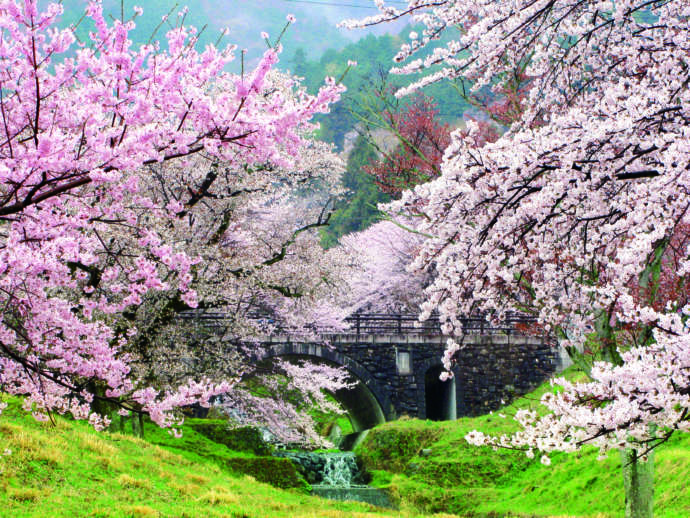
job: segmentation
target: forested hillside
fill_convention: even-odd
[[[356,42],[349,44],[341,50],[330,48],[324,52],[318,60],[309,60],[306,48],[297,48],[287,59],[288,68],[297,75],[305,78],[305,82],[310,92],[314,92],[322,82],[325,76],[341,77],[348,67],[348,62],[354,61],[358,64],[349,70],[342,81],[348,89],[343,100],[334,106],[331,113],[319,117],[322,127],[320,136],[324,141],[333,142],[342,149],[345,135],[352,130],[361,119],[371,117],[371,108],[377,104],[376,93],[383,88],[388,88],[391,92],[410,83],[411,77],[394,75],[388,73],[393,64],[393,58],[412,30],[408,25],[397,35],[386,34],[378,36],[370,34]],[[454,83],[444,82],[430,86],[424,94],[431,97],[437,105],[440,119],[455,125],[472,108],[457,91]]]
[[[381,216],[376,204],[390,201],[390,197],[381,191],[376,185],[372,176],[366,173],[363,169],[377,157],[375,149],[363,136],[358,136],[348,157],[346,170],[342,178],[343,187],[347,189],[345,197],[341,199],[328,225],[322,232],[322,246],[329,248],[338,244],[340,237],[347,234],[364,230],[379,220]]]

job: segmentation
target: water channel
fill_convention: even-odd
[[[340,500],[353,500],[365,502],[381,507],[392,507],[392,503],[388,495],[385,491],[362,484],[357,483],[361,476],[354,452],[340,452],[338,453],[325,453],[325,462],[322,483],[313,485],[313,494],[326,498]]]
[[[337,500],[352,500],[366,502],[381,507],[393,508],[394,507],[386,491],[366,485],[366,474],[360,469],[355,454],[351,451],[329,452],[318,453],[314,452],[293,452],[287,451],[276,454],[282,457],[287,457],[298,465],[312,487],[312,494],[325,498]]]

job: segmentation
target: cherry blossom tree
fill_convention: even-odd
[[[525,108],[529,90],[533,87],[532,77],[525,72],[529,61],[529,51],[516,61],[507,55],[497,54],[495,60],[501,64],[494,67],[488,76],[483,75],[484,70],[468,67],[471,46],[461,38],[450,40],[442,47],[437,43],[443,33],[453,29],[458,29],[458,37],[477,30],[476,24],[484,13],[457,8],[454,0],[424,0],[408,1],[407,6],[389,5],[384,1],[375,1],[380,13],[363,19],[350,19],[339,23],[341,27],[352,29],[366,27],[408,18],[413,22],[424,26],[422,33],[413,30],[409,35],[410,42],[402,45],[394,60],[402,65],[391,68],[390,72],[397,75],[420,74],[422,78],[395,92],[395,97],[402,98],[436,82],[452,80],[459,95],[478,111],[488,115],[494,123],[507,127],[520,118]],[[415,55],[423,56],[409,61]]]
[[[269,163],[288,168],[302,148],[312,114],[326,111],[342,90],[333,80],[312,97],[291,82],[267,79],[278,58],[280,48],[269,48],[255,69],[236,75],[223,71],[235,55],[236,46],[196,48],[197,30],[177,24],[167,32],[165,45],[155,43],[134,48],[128,38],[136,20],[104,20],[100,2],[89,2],[85,15],[94,28],[87,41],[77,41],[73,27],[59,29],[56,22],[63,8],[54,2],[41,11],[37,0],[0,1],[0,54],[0,111],[3,138],[0,144],[0,274],[0,385],[5,392],[26,396],[25,408],[43,420],[49,412],[70,413],[77,418],[88,418],[97,428],[107,424],[107,419],[92,410],[92,404],[105,401],[129,409],[138,408],[164,427],[176,423],[172,409],[195,402],[207,404],[213,395],[229,390],[232,383],[193,379],[166,391],[142,385],[131,375],[126,346],[135,329],[120,335],[112,324],[117,316],[137,306],[147,294],[176,289],[187,306],[197,306],[198,296],[191,286],[198,257],[185,251],[181,242],[163,242],[154,225],[173,225],[184,208],[180,200],[169,200],[165,205],[141,189],[151,176],[150,168],[204,152],[237,173]],[[137,246],[124,251],[110,234],[114,228],[135,237]]]
[[[350,257],[352,272],[348,277],[348,288],[340,302],[351,311],[375,312],[418,313],[424,288],[430,284],[434,272],[430,267],[424,271],[410,272],[408,269],[422,248],[425,236],[411,232],[408,226],[410,221],[393,221],[383,220],[360,232],[349,234],[341,238],[341,249]]]
[[[677,431],[690,431],[690,338],[688,330],[687,280],[689,252],[683,234],[688,222],[690,174],[688,66],[690,62],[690,9],[685,1],[600,1],[436,2],[413,0],[400,9],[376,2],[382,13],[361,23],[376,23],[410,14],[427,27],[421,39],[402,48],[398,59],[406,59],[441,32],[459,24],[458,38],[425,59],[405,64],[399,71],[425,73],[433,64],[438,66],[399,95],[446,77],[470,76],[474,90],[498,86],[493,78],[522,67],[532,83],[523,114],[499,140],[479,149],[455,133],[438,179],[407,192],[389,209],[420,215],[421,229],[432,234],[415,264],[419,268],[433,260],[438,275],[426,293],[425,314],[438,309],[447,329],[458,337],[451,341],[444,360],[449,367],[463,337],[459,316],[477,308],[500,318],[508,310],[530,311],[578,357],[588,336],[594,333],[602,353],[590,368],[590,383],[558,382],[564,390],[543,400],[553,413],[543,419],[527,412],[517,416],[525,429],[512,437],[488,438],[478,433],[468,437],[475,443],[551,451],[572,451],[591,443],[605,452],[613,447],[626,450],[624,464],[633,483],[626,484],[626,516],[651,516],[651,487],[641,487],[647,454]],[[680,290],[664,290],[663,279],[673,279]],[[668,247],[679,245],[676,252],[672,261]]]
[[[239,174],[200,154],[184,163],[150,167],[151,173],[142,189],[159,205],[179,204],[182,210],[162,225],[148,227],[163,243],[178,243],[186,252],[200,257],[201,261],[193,267],[191,285],[196,291],[196,311],[190,313],[191,307],[178,290],[155,291],[144,296],[141,304],[119,315],[113,325],[118,333],[126,335],[135,329],[125,348],[131,357],[130,365],[137,378],[158,386],[173,387],[191,377],[204,376],[216,382],[231,378],[245,382],[259,375],[265,378],[270,370],[265,361],[257,371],[262,352],[261,340],[277,332],[304,339],[320,339],[321,332],[341,329],[344,310],[334,305],[334,293],[345,288],[343,272],[350,271],[345,255],[334,250],[327,252],[320,247],[317,230],[327,223],[332,197],[338,194],[343,163],[326,144],[306,140],[295,163],[289,169],[263,164],[255,171],[245,169]],[[245,396],[242,408],[260,401],[244,387],[235,385],[225,399],[236,404]],[[109,234],[110,241],[117,236],[119,249],[130,250],[136,247],[136,240],[127,232],[117,235]],[[266,404],[295,411],[292,401],[280,401],[280,392],[265,400]],[[287,433],[276,429],[279,420],[275,416],[264,423],[278,436]],[[305,367],[290,373],[304,377],[314,373]],[[328,376],[317,387],[326,388],[333,377]],[[312,421],[306,415],[302,430]],[[265,386],[276,389],[275,382]],[[261,415],[272,412],[263,408]]]
[[[241,426],[247,425],[264,427],[279,443],[309,448],[326,447],[333,447],[332,443],[318,434],[313,414],[315,410],[332,414],[343,414],[343,409],[329,396],[340,390],[347,390],[353,387],[345,370],[340,368],[307,362],[289,362],[278,359],[268,372],[255,372],[252,385],[238,386],[223,396],[223,401],[220,407],[229,417],[231,422]]]

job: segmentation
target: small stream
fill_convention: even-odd
[[[366,476],[359,467],[354,453],[350,451],[317,453],[303,452],[282,452],[277,455],[289,458],[298,465],[312,487],[312,494],[325,498],[337,500],[352,500],[366,502],[381,507],[393,508],[394,507],[386,491],[368,486],[365,482]]]
[[[323,471],[322,482],[323,486],[335,486],[349,488],[355,485],[355,480],[359,474],[359,469],[356,462],[355,454],[352,452],[343,452],[341,453],[332,453],[324,454],[325,458],[325,463]]]
[[[362,474],[357,464],[354,452],[322,453],[325,458],[325,462],[321,484],[312,485],[313,494],[325,498],[339,500],[353,500],[365,502],[381,507],[393,507],[388,494],[384,491],[358,482],[362,480]]]

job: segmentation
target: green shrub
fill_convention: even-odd
[[[436,428],[428,427],[401,428],[384,425],[370,430],[362,444],[357,447],[356,453],[362,460],[366,470],[386,470],[393,473],[403,473],[411,459],[417,456],[422,449],[431,444],[438,438],[439,432]]]
[[[271,455],[272,451],[272,447],[263,440],[261,433],[257,428],[251,427],[229,428],[227,422],[222,420],[195,420],[188,424],[192,429],[209,439],[219,444],[222,444],[234,451],[246,452],[261,456]]]
[[[239,457],[235,458],[227,459],[223,462],[228,469],[236,473],[249,475],[258,481],[266,483],[282,489],[297,489],[301,491],[308,492],[311,488],[304,478],[299,472],[296,466],[289,459],[273,457],[264,457],[248,458]]]

